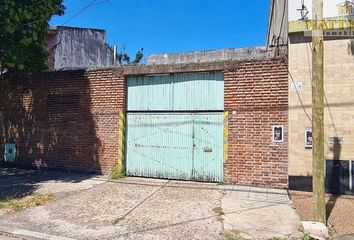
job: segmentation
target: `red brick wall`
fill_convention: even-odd
[[[86,71],[82,70],[45,73],[28,81],[23,90],[23,101],[19,105],[21,110],[17,114],[17,134],[8,137],[7,141],[15,141],[19,148],[18,165],[27,167],[67,169],[78,171],[100,173],[108,173],[117,167],[118,155],[119,129],[118,124],[119,112],[125,110],[125,89],[124,76],[117,74],[116,70],[105,70]]]
[[[266,60],[262,61],[246,62],[240,64],[236,69],[224,71],[225,77],[225,111],[229,111],[228,160],[224,168],[224,182],[248,185],[282,187],[287,187],[288,181],[288,114],[287,110],[288,104],[288,78],[286,65],[280,60]],[[284,143],[272,143],[272,125],[284,125]],[[231,114],[234,110],[237,114]]]
[[[17,109],[7,116],[6,126],[0,128],[0,134],[4,135],[7,142],[14,141],[19,145],[19,165],[27,166],[71,169],[76,171],[108,173],[116,168],[119,154],[119,112],[125,110],[126,91],[124,78],[120,68],[114,70],[106,69],[87,71],[80,70],[76,71],[50,72],[31,79],[22,91],[23,101],[16,103]],[[225,111],[229,112],[228,160],[224,169],[224,179],[226,183],[233,183],[258,186],[286,187],[288,179],[287,169],[288,165],[288,116],[287,112],[288,102],[288,82],[286,65],[281,60],[265,60],[235,64],[232,70],[224,70],[225,78]],[[285,141],[281,143],[272,143],[272,125],[284,125]],[[2,134],[1,129],[7,130]]]

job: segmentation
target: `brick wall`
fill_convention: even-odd
[[[288,99],[287,70],[285,65],[282,60],[266,60],[262,61],[246,62],[240,64],[236,69],[224,71],[225,79],[225,111],[229,111],[228,160],[224,168],[224,175],[225,182],[249,185],[281,187],[287,187],[288,179],[288,118],[287,109]],[[272,143],[272,125],[284,125],[284,143]]]
[[[10,94],[14,96],[21,96],[11,114],[7,114],[6,126],[0,129],[7,129],[0,141],[15,141],[19,147],[18,164],[24,166],[72,169],[77,171],[107,173],[117,168],[119,155],[120,142],[119,112],[125,110],[126,88],[122,68],[85,71],[70,71],[46,73],[32,79],[25,84],[20,94]],[[230,64],[224,72],[225,76],[225,111],[229,111],[228,159],[224,171],[224,182],[260,186],[287,187],[288,149],[288,116],[287,112],[288,96],[287,74],[286,65],[280,60],[261,60]],[[285,139],[284,143],[272,143],[272,125],[284,125]]]
[[[101,173],[107,173],[117,167],[118,157],[119,128],[117,123],[119,119],[119,112],[125,109],[125,90],[124,77],[113,70],[106,70],[85,71],[81,70],[75,71],[55,72],[47,73],[36,76],[24,83],[21,95],[23,100],[17,103],[17,110],[13,110],[11,114],[7,114],[6,121],[10,124],[6,128],[6,136],[1,141],[15,142],[19,148],[18,165],[26,167],[68,169],[78,171]]]

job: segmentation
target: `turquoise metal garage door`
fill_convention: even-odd
[[[222,159],[223,147],[223,114],[128,114],[127,151],[127,175],[163,178],[204,181],[221,182],[223,178],[223,163]]]
[[[202,181],[223,182],[223,94],[223,73],[186,73],[182,74],[138,77],[128,78],[128,99],[126,161],[127,175],[134,176]]]

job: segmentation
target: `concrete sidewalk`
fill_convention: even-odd
[[[93,176],[88,176],[77,181],[62,176],[60,181],[50,177],[42,181],[32,181],[36,190],[41,192],[58,191],[58,198],[53,202],[45,206],[32,208],[12,214],[0,215],[0,227],[3,231],[13,233],[19,232],[35,235],[37,239],[46,239],[49,235],[53,239],[217,239],[225,239],[225,231],[236,232],[242,237],[252,239],[268,239],[274,237],[298,237],[298,228],[301,222],[292,208],[286,191],[222,185],[215,184],[138,178],[127,178],[116,181],[111,181]],[[32,184],[22,178],[21,185]],[[17,181],[11,181],[7,175],[7,179],[13,184]],[[5,183],[0,180],[0,185]]]
[[[222,199],[222,207],[225,214],[223,223],[225,231],[239,232],[241,237],[245,239],[268,239],[275,237],[289,239],[302,239],[303,235],[300,231],[301,222],[299,217],[291,206],[291,202],[286,190],[282,190],[262,188],[236,186],[231,187],[224,187],[224,196]]]

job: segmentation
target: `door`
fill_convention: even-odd
[[[173,114],[169,113],[161,114],[143,114],[139,113],[137,114],[128,114],[127,141],[127,175],[134,176],[150,177],[172,179],[221,182],[223,178],[223,162],[222,158],[223,146],[223,116],[221,113],[205,114]]]
[[[128,90],[127,115],[127,124],[126,165],[127,175],[160,178],[219,182],[223,181],[223,119],[224,95],[224,81],[222,72],[205,72],[201,73],[189,73],[167,74],[148,76],[134,76],[127,79]]]
[[[193,157],[193,179],[199,181],[222,182],[223,178],[223,162],[222,158],[223,154],[223,114],[218,113],[214,114],[194,114],[193,129],[194,134],[193,139],[194,148]]]
[[[192,123],[193,119],[191,115],[149,114],[128,114],[127,119],[128,123],[127,130],[127,175],[135,176],[176,179],[192,179],[192,171],[193,145],[192,141],[193,127]]]

